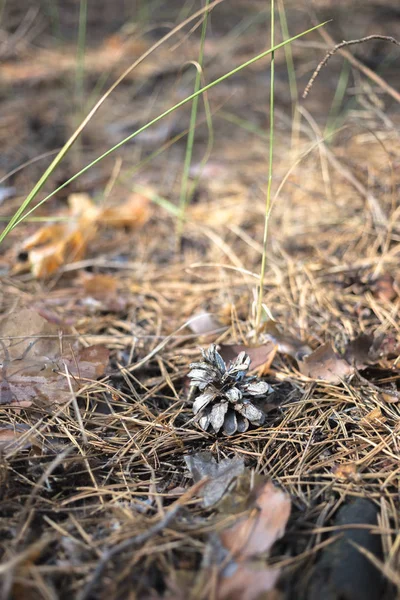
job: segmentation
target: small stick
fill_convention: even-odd
[[[317,77],[322,69],[328,62],[331,57],[338,51],[345,47],[353,45],[370,41],[376,39],[389,42],[394,44],[400,47],[400,42],[394,38],[390,36],[376,34],[361,38],[347,41],[343,41],[335,45],[334,48],[327,52],[327,53],[323,59],[318,65],[308,83],[303,93],[302,97],[306,98]]]
[[[77,600],[87,600],[96,584],[100,578],[108,562],[115,556],[125,550],[139,544],[142,544],[155,535],[161,532],[164,528],[168,526],[182,507],[184,503],[195,495],[205,484],[209,478],[204,478],[195,484],[176,501],[161,520],[144,532],[132,538],[127,539],[116,545],[111,549],[105,553],[98,563],[96,568],[91,578],[79,595]]]

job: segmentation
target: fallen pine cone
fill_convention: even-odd
[[[239,354],[235,360],[227,366],[213,343],[207,350],[202,350],[203,361],[191,364],[188,376],[193,387],[202,393],[194,400],[193,409],[194,414],[199,416],[198,421],[201,428],[207,430],[210,425],[217,434],[223,427],[224,434],[231,435],[237,432],[242,433],[248,430],[249,423],[259,426],[263,424],[265,419],[265,413],[253,403],[254,398],[261,397],[273,391],[271,386],[267,383],[247,374],[250,364],[250,358],[244,351]]]

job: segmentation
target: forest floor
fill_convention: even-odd
[[[80,170],[140,127],[192,93],[202,24],[195,20],[149,55],[111,94],[34,201],[52,196],[5,237],[0,258],[0,599],[235,598],[370,600],[400,597],[399,470],[400,442],[400,327],[400,235],[398,198],[400,185],[398,46],[377,40],[344,49],[355,61],[338,52],[324,67],[305,100],[300,97],[315,68],[336,42],[377,34],[400,38],[400,12],[396,2],[326,2],[284,2],[290,36],[330,19],[331,23],[291,44],[296,84],[289,85],[288,56],[283,48],[275,54],[275,129],[271,209],[261,328],[255,330],[268,175],[270,59],[269,55],[209,90],[200,100],[189,179],[195,190],[180,228],[178,215],[191,103],[161,120],[70,182]],[[82,19],[82,1],[48,2],[16,0],[2,3],[0,26],[0,218],[6,223],[96,101],[126,68],[172,28],[202,6],[202,2],[126,2],[122,0],[88,2],[88,14]],[[227,365],[244,349],[251,357],[250,372],[273,387],[273,392],[255,401],[266,420],[234,435],[202,429],[192,410],[197,391],[189,388],[190,365],[215,343]],[[260,0],[225,0],[212,10],[204,50],[204,82],[213,81],[269,47],[269,4]],[[277,38],[282,39],[279,23],[283,4],[277,3]]]

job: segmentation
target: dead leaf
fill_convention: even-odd
[[[109,350],[104,346],[100,344],[94,345],[79,350],[75,356],[70,357],[66,356],[61,359],[67,367],[70,374],[77,380],[92,380],[97,379],[103,376],[109,359]]]
[[[299,369],[302,374],[310,378],[324,381],[332,383],[339,383],[347,376],[354,372],[354,368],[343,358],[336,353],[330,343],[325,343],[299,362]]]
[[[66,221],[62,223],[47,225],[39,230],[22,244],[20,251],[27,254],[27,260],[22,265],[18,265],[14,271],[20,272],[28,267],[35,276],[39,278],[48,276],[54,273],[63,265],[73,261],[82,259],[86,254],[88,243],[96,236],[96,219],[98,211],[87,194],[73,194],[68,198],[69,208],[69,214],[65,215]]]
[[[22,424],[18,424],[13,426],[0,427],[0,451],[4,451],[9,450],[15,445],[19,438],[29,430],[29,426]],[[21,449],[28,449],[31,445],[31,441],[27,438],[25,442]]]
[[[261,331],[264,337],[278,346],[278,351],[283,354],[286,354],[300,360],[305,356],[311,353],[312,349],[299,339],[292,336],[283,334],[280,330],[277,324],[274,321],[270,320],[263,324]]]
[[[207,508],[217,503],[225,493],[232,480],[240,475],[244,472],[244,461],[242,457],[227,458],[217,463],[210,452],[201,452],[194,455],[189,455],[185,456],[185,462],[193,477],[195,483],[208,476],[210,480],[202,487],[203,499],[203,505]]]
[[[88,306],[92,309],[114,312],[119,312],[125,309],[127,305],[127,300],[119,294],[119,281],[114,277],[107,274],[91,274],[84,272],[80,272],[78,279],[79,289],[83,288],[84,295],[79,300],[80,305]],[[78,289],[76,296],[80,296]]]
[[[2,365],[0,376],[0,403],[24,407],[62,403],[71,399],[70,384],[75,393],[83,384],[102,376],[108,363],[109,351],[101,345],[84,348],[72,354],[71,350],[61,354],[59,338],[60,329],[56,325],[49,323],[34,311],[29,309],[22,309],[4,318],[0,324],[0,361]]]
[[[116,278],[106,274],[97,274],[93,275],[85,273],[82,281],[85,293],[90,296],[97,299],[102,299],[115,296],[117,292],[118,283]]]
[[[283,536],[290,513],[290,500],[288,496],[268,481],[257,490],[255,500],[248,515],[239,519],[234,525],[220,534],[220,538],[224,548],[234,557],[225,568],[218,586],[217,595],[218,600],[256,600],[263,593],[269,592],[274,588],[280,573],[279,569],[271,568],[265,565],[264,559],[261,563],[254,560],[257,556],[268,553],[275,541]]]
[[[188,327],[196,334],[200,336],[218,332],[221,328],[219,324],[215,318],[212,314],[204,311],[201,311],[193,316],[188,323]]]
[[[225,579],[220,583],[217,595],[217,600],[257,600],[265,597],[261,595],[274,590],[276,584],[280,574],[280,570],[266,567],[250,567],[245,564],[239,564],[235,572],[230,577]]]
[[[381,423],[385,423],[386,419],[383,415],[380,407],[378,406],[371,411],[365,415],[361,421],[361,423],[365,424],[369,424],[373,423],[377,421]]]
[[[57,215],[65,218],[65,222],[47,225],[39,230],[24,242],[20,248],[20,255],[26,255],[26,260],[17,264],[12,273],[19,273],[30,269],[33,274],[39,278],[49,276],[55,272],[62,266],[70,262],[80,260],[86,255],[89,243],[96,237],[98,229],[103,226],[122,227],[140,227],[148,220],[150,213],[148,196],[142,194],[132,193],[123,205],[112,207],[97,206],[87,193],[71,194],[68,199],[69,210],[67,214]]]
[[[116,227],[139,227],[145,224],[150,217],[149,197],[151,196],[151,192],[149,189],[149,196],[133,192],[129,197],[127,201],[121,205],[103,208],[99,213],[97,218],[97,222],[99,225]]]
[[[250,370],[254,370],[263,365],[269,362],[270,358],[275,355],[276,347],[273,342],[268,342],[259,346],[247,346],[240,344],[234,344],[230,345],[226,344],[222,344],[218,346],[218,350],[224,361],[227,362],[235,360],[240,353],[244,351],[251,359]]]
[[[275,541],[283,536],[287,521],[290,515],[290,498],[268,480],[257,492],[253,508],[249,515],[238,520],[236,524],[221,533],[221,539],[225,547],[234,554],[237,560],[245,560],[257,555],[267,553]]]
[[[59,350],[59,328],[45,319],[36,311],[27,308],[23,308],[5,316],[0,321],[0,352],[4,353],[6,361],[20,360],[28,353],[30,360],[38,356],[44,357],[49,356],[54,356]]]
[[[337,352],[330,343],[326,343],[321,346],[299,361],[299,369],[302,374],[310,378],[324,381],[336,384],[341,382],[344,378],[354,373],[356,369],[364,369],[369,365],[374,365],[382,354],[382,336],[375,338],[371,335],[362,334],[347,344],[342,355]]]

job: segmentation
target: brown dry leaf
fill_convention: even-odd
[[[26,262],[18,264],[12,272],[19,273],[28,269],[38,278],[49,276],[55,272],[62,266],[70,262],[80,260],[86,255],[88,245],[96,236],[99,226],[126,227],[140,227],[148,220],[150,214],[149,201],[146,195],[133,193],[123,205],[107,208],[97,207],[87,193],[71,194],[68,199],[69,209],[68,214],[60,215],[65,217],[65,222],[47,225],[39,230],[22,244],[20,251],[28,253]]]
[[[260,595],[273,589],[279,576],[279,569],[274,569],[266,566],[264,561],[260,562],[255,562],[251,559],[269,552],[274,542],[283,536],[290,513],[290,498],[269,481],[262,485],[256,493],[256,497],[251,512],[246,516],[241,518],[231,527],[222,532],[220,536],[223,545],[234,558],[234,564],[230,563],[225,570],[217,591],[218,600],[230,599],[251,600],[256,600]]]
[[[66,402],[71,399],[70,383],[73,391],[77,392],[84,383],[102,376],[108,363],[109,351],[100,345],[82,349],[75,353],[60,355],[59,329],[56,325],[49,323],[34,311],[29,309],[23,309],[0,321],[0,361],[2,365],[0,376],[0,404],[7,404],[23,407],[34,405],[47,405]],[[69,374],[69,382],[66,372]]]
[[[302,374],[310,378],[324,381],[332,383],[340,383],[343,378],[353,373],[354,369],[346,360],[337,354],[330,343],[325,343],[299,362],[299,369]]]
[[[116,278],[106,274],[98,274],[92,275],[84,272],[82,279],[84,290],[87,295],[97,299],[102,299],[115,296],[117,292],[118,282]]]
[[[266,594],[273,591],[278,579],[280,573],[279,569],[275,569],[266,567],[256,569],[248,566],[246,564],[240,564],[232,576],[222,581],[217,592],[217,600],[258,600],[261,598],[269,598],[263,594]]]
[[[82,259],[86,253],[88,243],[96,236],[96,221],[98,210],[87,194],[73,194],[68,198],[69,208],[69,214],[65,215],[66,221],[62,223],[48,225],[40,229],[23,243],[20,250],[27,253],[27,261],[14,270],[19,272],[28,266],[33,274],[39,278],[48,276],[55,272],[63,265],[73,261]]]
[[[371,411],[365,415],[361,421],[364,424],[369,424],[373,423],[377,421],[380,423],[385,423],[386,419],[383,415],[380,407],[378,406]]]
[[[54,356],[59,350],[59,328],[45,319],[36,311],[27,308],[23,308],[5,316],[0,321],[0,354],[4,357],[7,362],[20,359],[29,353],[29,358]]]
[[[225,547],[234,554],[237,560],[245,560],[259,554],[263,554],[269,551],[276,540],[281,538],[284,533],[287,521],[290,515],[290,499],[285,493],[268,481],[257,491],[253,509],[249,515],[238,520],[236,524],[221,533],[221,539]]]
[[[104,346],[100,344],[96,344],[79,350],[74,356],[64,357],[61,359],[67,367],[69,372],[77,383],[80,380],[94,380],[103,376],[109,359],[109,350]]]
[[[311,353],[312,349],[308,345],[304,344],[301,340],[292,336],[283,334],[275,322],[270,320],[263,324],[261,331],[265,338],[271,341],[278,346],[278,351],[283,354],[286,354],[300,360],[305,356]]]
[[[79,351],[73,356],[56,356],[50,359],[45,357],[25,358],[6,363],[4,367],[0,384],[0,404],[10,404],[21,407],[36,406],[47,406],[51,404],[58,404],[71,400],[70,382],[73,392],[77,392],[83,384],[96,379],[103,375],[108,362],[109,352],[105,347],[100,345],[89,347]]]
[[[14,427],[10,426],[2,427],[0,429],[0,451],[5,451],[11,449],[22,435],[30,429],[28,425],[19,424]],[[26,441],[21,449],[26,449],[31,446],[31,442],[27,439]]]
[[[101,210],[97,218],[97,223],[100,225],[116,227],[139,227],[145,224],[150,218],[149,196],[134,192],[129,197],[127,201],[121,205],[105,208]]]
[[[259,346],[247,346],[240,344],[222,344],[218,346],[218,350],[225,362],[234,361],[240,353],[244,351],[251,359],[250,369],[254,370],[270,361],[271,357],[273,358],[276,350],[276,345],[272,342],[268,342]]]
[[[371,335],[362,334],[352,341],[348,343],[344,350],[343,355],[338,354],[330,343],[326,343],[321,346],[298,362],[300,372],[310,378],[324,381],[332,383],[339,383],[346,377],[354,373],[355,369],[363,369],[370,365],[375,364],[382,353],[382,337],[375,338]]]

